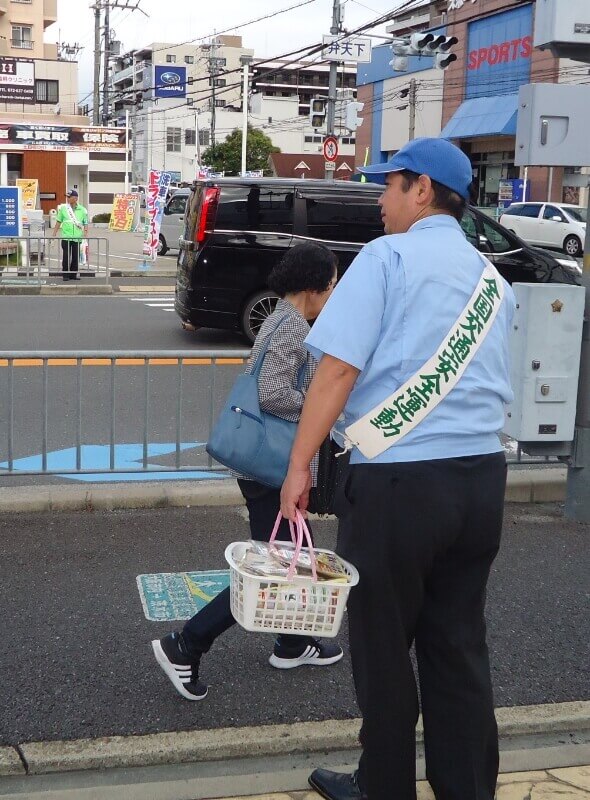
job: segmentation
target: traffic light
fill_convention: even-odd
[[[317,129],[324,127],[326,123],[326,99],[322,98],[312,98],[310,105],[310,112],[309,112],[311,127]]]
[[[425,33],[416,33],[393,40],[392,47],[394,57],[389,63],[395,71],[408,71],[408,56],[423,56],[434,57],[434,66],[439,69],[444,69],[457,59],[457,55],[448,51],[459,41],[455,36],[447,37],[443,35],[436,35],[429,32]]]
[[[457,60],[457,54],[450,52],[450,51],[453,46],[458,43],[457,37],[453,36],[449,37],[439,37],[444,39],[444,41],[440,42],[436,48],[435,53],[435,66],[437,69],[444,70],[452,63]]]
[[[363,124],[363,118],[358,116],[358,113],[362,111],[365,103],[354,101],[347,103],[345,111],[345,127],[350,131],[354,131]]]

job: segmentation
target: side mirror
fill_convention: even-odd
[[[553,221],[561,222],[562,220],[561,216],[557,215],[553,215],[550,219]]]
[[[170,206],[165,206],[163,211],[164,215],[169,215],[171,213],[169,207]]]

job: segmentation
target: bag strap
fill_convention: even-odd
[[[290,581],[295,573],[297,561],[303,545],[303,538],[306,538],[310,558],[312,575],[313,580],[317,582],[317,571],[315,553],[310,533],[306,523],[299,509],[296,509],[296,523],[289,519],[289,525],[292,541],[295,547],[293,558],[286,577]],[[279,511],[268,543],[272,546],[275,541],[282,518],[281,512]]]
[[[290,313],[286,313],[279,321],[267,337],[259,353],[250,373],[252,375],[258,377],[262,366],[263,361],[271,342],[273,336],[287,319]]]
[[[348,450],[355,445],[366,458],[372,459],[396,444],[424,419],[452,390],[458,382],[492,327],[504,296],[504,285],[503,280],[491,262],[480,255],[485,266],[481,278],[468,302],[432,357],[408,380],[398,389],[361,418],[345,429]]]
[[[250,374],[258,378],[261,370],[264,358],[269,348],[272,338],[278,330],[288,318],[291,312],[287,312],[279,321],[277,324],[267,337],[266,340],[259,353]],[[297,390],[301,391],[305,377],[305,375],[307,364],[307,359],[305,359],[298,372],[296,386]]]

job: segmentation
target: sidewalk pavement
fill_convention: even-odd
[[[559,769],[501,774],[498,781],[496,800],[550,800],[588,800],[590,796],[590,766]],[[235,797],[231,800],[317,800],[320,796],[315,791],[306,791]],[[417,800],[436,800],[426,780],[417,783]],[[211,800],[228,800],[217,798]]]
[[[214,480],[161,482],[152,481],[125,483],[123,478],[121,482],[107,485],[101,484],[54,484],[0,487],[0,512],[26,512],[95,510],[203,506],[222,507],[244,505],[244,500],[236,481],[230,478]],[[531,503],[564,502],[567,470],[560,467],[512,470],[508,474],[506,502]]]

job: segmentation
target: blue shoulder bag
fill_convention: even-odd
[[[206,448],[207,453],[217,461],[245,477],[275,488],[281,487],[286,476],[292,447],[297,429],[297,424],[261,410],[259,401],[258,382],[262,364],[272,337],[287,318],[284,317],[269,336],[256,361],[251,372],[240,375],[234,384],[209,438]],[[297,388],[301,390],[306,366],[305,362],[299,372]]]

